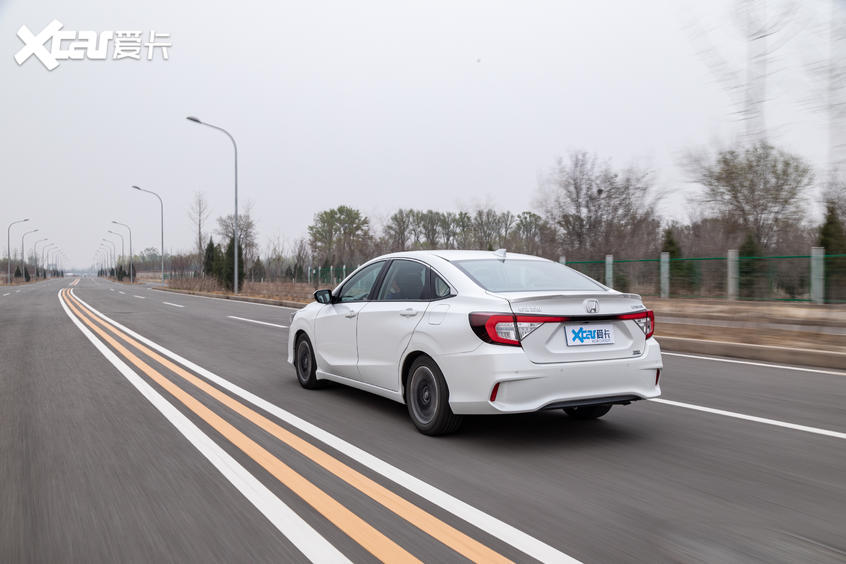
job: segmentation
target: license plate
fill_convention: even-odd
[[[565,325],[567,346],[614,344],[614,329],[612,325],[608,324],[591,324],[587,325]]]

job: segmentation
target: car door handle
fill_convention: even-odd
[[[357,313],[356,311],[350,310],[345,315],[346,318],[350,319],[356,317]]]
[[[408,308],[400,312],[400,315],[404,317],[412,317],[416,316],[418,312],[412,308]]]

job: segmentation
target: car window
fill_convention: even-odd
[[[435,298],[443,298],[449,296],[451,292],[451,288],[441,277],[434,273],[432,273],[433,285],[434,294]]]
[[[428,268],[420,263],[404,260],[395,260],[391,264],[380,289],[378,299],[387,301],[406,300],[420,300],[426,298],[426,281]]]
[[[343,287],[338,297],[339,302],[361,301],[366,299],[370,293],[381,271],[384,266],[384,262],[379,262],[367,266],[353,276]]]
[[[481,260],[463,260],[453,262],[481,287],[488,291],[497,292],[548,291],[577,290],[594,291],[601,290],[602,286],[588,277],[572,269],[558,263],[542,260],[514,260],[485,259]]]

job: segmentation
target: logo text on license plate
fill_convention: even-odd
[[[567,340],[567,344],[576,346],[581,345],[614,344],[614,339],[613,326],[606,324],[603,325],[596,324],[577,326],[566,325]]]

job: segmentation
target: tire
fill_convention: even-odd
[[[410,368],[406,389],[406,402],[411,420],[420,432],[427,435],[440,435],[452,433],[459,430],[463,417],[453,414],[449,406],[449,391],[442,373],[436,363],[430,357],[422,356],[413,362]]]
[[[591,405],[575,407],[563,408],[564,412],[570,417],[577,420],[588,420],[600,418],[609,412],[612,406],[611,404],[600,404],[596,405]]]
[[[316,389],[322,387],[322,381],[319,381],[316,376],[316,363],[311,343],[309,339],[306,335],[301,335],[296,339],[294,360],[298,381],[303,388],[310,389]]]

